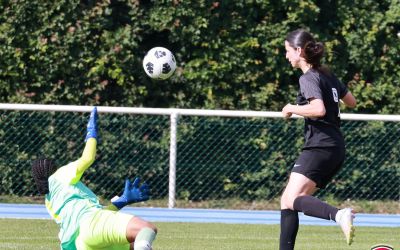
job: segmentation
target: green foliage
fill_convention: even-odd
[[[359,102],[355,112],[392,114],[400,112],[400,43],[397,34],[400,30],[400,0],[366,1],[362,0],[324,1],[309,0],[291,1],[253,0],[221,1],[167,1],[104,0],[98,1],[47,1],[7,0],[0,5],[0,102],[161,107],[260,110],[279,111],[288,102],[293,102],[296,96],[299,72],[292,69],[285,58],[284,38],[289,31],[301,27],[311,30],[326,46],[326,62],[355,95]],[[226,175],[208,179],[202,183],[201,167],[213,168],[195,157],[180,163],[183,168],[179,174],[191,174],[199,186],[215,182],[217,191],[223,190],[224,197],[229,197],[240,189],[246,189],[246,199],[275,196],[283,186],[282,179],[301,145],[301,139],[294,138],[291,149],[273,147],[292,131],[301,136],[301,123],[282,124],[278,127],[287,134],[271,133],[271,124],[254,122],[261,127],[255,132],[231,138],[229,143],[236,146],[230,151],[204,153],[203,158],[214,158],[218,161],[220,154],[229,157],[233,162],[223,162]],[[54,125],[54,117],[30,118],[50,125],[42,127],[24,123],[23,114],[4,121],[21,125],[6,133],[1,129],[3,155],[8,156],[0,164],[5,189],[10,195],[20,188],[10,183],[10,158],[25,162],[33,156],[44,152],[65,160],[74,159],[80,150],[75,146],[76,138],[53,137],[57,131],[67,129],[62,125]],[[106,151],[125,154],[121,149],[123,144],[139,141],[144,154],[155,155],[144,174],[149,177],[155,176],[154,182],[166,184],[166,162],[159,158],[167,153],[168,129],[147,119],[132,120],[116,117],[105,122],[119,125],[125,139],[119,141],[115,135],[104,135],[104,146]],[[142,68],[142,59],[147,50],[155,46],[169,47],[176,56],[178,67],[173,77],[166,81],[155,81],[148,78]],[[398,166],[387,162],[376,162],[382,169],[364,175],[360,173],[365,162],[372,163],[373,157],[355,149],[351,153],[359,164],[352,169],[350,183],[339,183],[335,188],[345,197],[348,185],[372,178],[379,171],[385,176],[395,176]],[[203,138],[201,133],[210,127],[221,134],[227,122],[215,121],[205,124],[198,121],[183,125],[182,146],[190,145],[207,150],[205,143],[213,143],[216,138]],[[40,137],[46,136],[49,140],[38,143],[29,155],[23,146],[15,145],[14,140],[22,131]],[[115,161],[112,154],[101,161],[102,172],[95,176],[106,176],[114,166],[126,167],[132,172],[141,171],[138,164],[132,163],[127,167],[125,158]],[[366,126],[348,134],[347,139],[351,142],[363,137],[359,133],[376,133],[377,138],[386,136],[383,129]],[[194,197],[191,188],[182,185],[180,195],[185,199],[203,199],[208,197]],[[89,171],[88,181],[101,195],[109,195],[111,190],[105,190],[93,181]],[[241,175],[231,167],[237,162],[245,162],[247,170]],[[82,134],[81,127],[74,125],[67,130],[74,135]],[[398,150],[388,152],[389,159],[398,159]],[[245,154],[255,147],[257,152],[246,159]],[[122,176],[112,174],[106,177],[118,181]],[[166,190],[161,184],[158,195],[164,195]],[[368,187],[359,194],[366,195],[372,190]],[[22,186],[29,186],[31,182],[22,180]],[[271,166],[286,166],[281,168],[271,170]],[[144,126],[139,131],[137,127],[141,121]],[[155,129],[148,134],[146,126]],[[259,185],[267,180],[268,186]],[[155,140],[147,140],[151,134]],[[215,194],[208,192],[211,199]],[[236,131],[234,126],[228,131]],[[20,166],[16,161],[13,166]]]
[[[313,0],[289,1],[254,0],[224,1],[136,1],[130,0],[108,1],[66,1],[60,0],[51,2],[21,0],[16,3],[12,1],[2,1],[0,8],[0,56],[0,102],[76,104],[90,104],[124,106],[173,107],[268,110],[280,110],[285,103],[294,100],[299,72],[295,72],[285,60],[283,41],[288,31],[301,27],[309,29],[326,44],[327,52],[326,61],[345,83],[351,82],[351,89],[359,100],[357,112],[380,113],[399,113],[400,83],[399,39],[396,34],[400,29],[399,23],[400,17],[399,0],[369,1],[317,1]],[[155,46],[169,47],[176,56],[178,63],[177,73],[169,80],[163,82],[150,80],[142,70],[141,61],[146,51]]]
[[[138,46],[138,27],[135,19],[141,18],[142,12],[136,9],[135,3],[110,3],[106,1],[84,4],[77,1],[65,1],[32,3],[28,1],[19,1],[18,5],[10,3],[3,10],[2,14],[3,20],[1,28],[4,32],[0,40],[6,45],[1,47],[0,55],[3,54],[0,90],[7,94],[2,95],[2,102],[18,102],[80,104],[128,104],[137,101],[136,97],[140,97],[144,87],[134,82],[140,68],[140,58],[142,54],[135,54]],[[130,72],[136,68],[135,73]],[[122,103],[118,102],[127,99]]]

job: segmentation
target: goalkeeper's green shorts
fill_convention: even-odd
[[[92,250],[96,249],[101,250],[101,249],[114,250],[130,250],[130,245],[126,237],[126,231],[128,223],[134,216],[116,211],[106,210],[100,210],[93,213],[93,216],[90,216],[80,223],[79,234],[75,242],[78,250]]]

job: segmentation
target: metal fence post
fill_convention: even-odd
[[[168,208],[172,209],[175,205],[176,183],[176,168],[177,146],[177,136],[176,138],[177,131],[178,113],[173,112],[170,116],[170,149],[169,170],[169,191],[168,204]]]

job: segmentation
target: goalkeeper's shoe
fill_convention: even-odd
[[[352,244],[355,233],[355,228],[353,225],[353,220],[355,217],[353,212],[351,208],[346,208],[339,210],[336,215],[336,221],[340,226],[345,236],[347,244],[350,245]]]

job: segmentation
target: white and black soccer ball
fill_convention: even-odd
[[[170,77],[175,71],[176,67],[176,61],[174,56],[171,51],[163,47],[155,47],[148,51],[143,60],[143,66],[144,70],[148,76],[154,79],[166,79]]]

